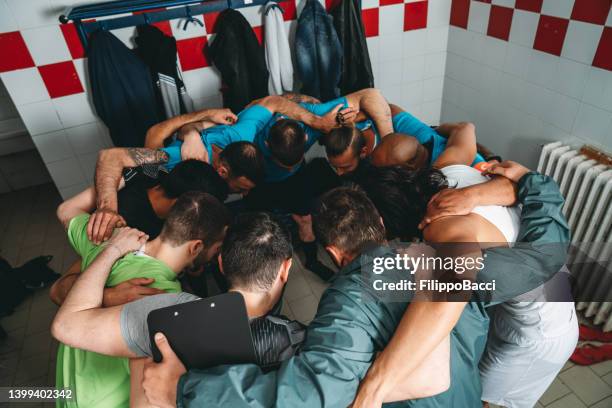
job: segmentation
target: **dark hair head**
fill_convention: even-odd
[[[159,183],[168,198],[177,198],[181,195],[189,191],[198,191],[211,194],[220,201],[225,201],[228,194],[228,189],[227,185],[211,165],[197,160],[187,160],[179,163],[166,175],[160,179]]]
[[[365,139],[360,130],[354,127],[344,126],[339,128],[334,129],[320,138],[320,143],[325,146],[326,153],[328,157],[335,157],[344,153],[348,148],[352,149],[354,155],[358,156],[366,143]]]
[[[418,226],[426,213],[427,205],[431,197],[447,185],[446,177],[437,169],[429,168],[413,170],[406,166],[393,166],[380,168],[372,167],[364,178],[360,180],[360,183],[378,210],[383,219],[387,233],[388,239],[399,238],[406,241],[410,241],[422,236]]]
[[[292,257],[292,248],[290,236],[286,229],[268,213],[260,212],[256,213],[244,213],[237,216],[229,227],[222,246],[221,252],[223,272],[232,288],[243,288],[247,290],[268,291],[277,277],[281,263]]]
[[[210,247],[215,243],[222,239],[226,227],[229,223],[230,219],[230,213],[222,203],[210,194],[191,191],[181,195],[171,209],[160,234],[160,238],[165,242],[169,242],[175,246],[181,245],[188,241],[201,240],[206,247]]]
[[[382,244],[385,239],[385,231],[376,208],[362,189],[357,186],[335,188],[321,196],[318,207],[313,214],[313,226],[317,239],[325,246],[333,245],[346,252],[354,255],[358,254],[368,245],[373,243]]]
[[[242,141],[228,144],[220,155],[220,159],[228,165],[229,177],[236,178],[244,176],[255,184],[261,182],[264,177],[264,159],[260,150],[251,142]]]
[[[270,128],[269,135],[267,140],[269,149],[276,160],[286,166],[293,166],[299,163],[303,158],[305,151],[306,135],[304,130],[297,121],[289,119],[280,119]]]

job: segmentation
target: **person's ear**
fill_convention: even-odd
[[[217,256],[219,269],[222,274],[224,274],[223,266],[223,262],[221,253],[219,253],[218,258]]]
[[[189,242],[188,249],[189,251],[189,255],[194,258],[203,251],[204,247],[203,241],[199,240],[194,240]]]
[[[326,251],[327,251],[334,262],[337,266],[341,267],[343,266],[344,256],[344,252],[335,246],[331,245],[325,247]]]
[[[229,177],[229,172],[226,166],[224,165],[220,165],[217,167],[217,171],[220,177],[225,180]]]
[[[363,159],[367,157],[368,150],[367,146],[363,146],[360,151],[359,155],[360,159]]]
[[[283,285],[287,283],[289,275],[289,273],[292,263],[292,258],[289,258],[282,262],[279,273],[279,278]]]

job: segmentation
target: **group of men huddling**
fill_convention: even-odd
[[[563,200],[554,181],[511,161],[502,162],[477,143],[475,127],[469,123],[447,123],[431,128],[399,107],[388,103],[377,89],[365,89],[325,103],[297,93],[258,99],[237,115],[226,109],[207,109],[174,117],[150,128],[144,148],[113,148],[99,152],[94,186],[61,203],[56,214],[67,230],[69,241],[81,259],[51,289],[52,300],[61,305],[51,328],[59,342],[56,386],[74,388],[76,400],[57,402],[61,406],[98,407],[149,406],[375,407],[384,404],[432,407],[474,407],[489,403],[510,407],[533,407],[572,353],[579,336],[573,302],[544,302],[545,288],[561,278],[569,230],[561,211]],[[269,322],[293,324],[278,312],[297,247],[304,252],[305,266],[329,284],[299,346],[290,353],[256,346],[257,363],[186,370],[161,332],[154,337],[163,359],[154,364],[146,318],[151,310],[196,300],[202,275],[213,269],[223,288],[243,295],[253,336]],[[420,253],[424,244],[464,243],[471,256],[484,256],[485,264],[473,280],[497,282],[500,293],[476,294],[434,302],[418,296],[389,300],[376,293],[366,272],[376,257],[392,257],[400,251]],[[412,278],[402,270],[390,270],[379,276],[389,281]],[[306,161],[305,154],[318,140],[326,154]],[[318,245],[324,248],[338,270],[327,267],[317,256]],[[404,242],[401,250],[391,243]]]

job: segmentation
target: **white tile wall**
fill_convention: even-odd
[[[399,34],[403,32],[404,18],[404,4],[397,4],[393,5],[385,6],[379,9],[379,17],[380,21],[379,26],[379,34],[382,36]]]
[[[34,61],[37,66],[50,64],[70,60],[71,56],[58,24],[54,25],[39,27],[20,31],[31,55]]]
[[[34,143],[38,149],[45,163],[48,163],[64,159],[67,159],[74,156],[74,153],[68,140],[66,131],[60,129],[59,131],[51,132],[34,136],[33,139]]]
[[[574,4],[574,0],[544,0],[541,12],[543,14],[563,18],[569,18],[571,14]]]
[[[527,47],[531,48],[534,42],[539,20],[539,14],[531,12],[515,9],[513,13],[513,17],[510,34],[510,42]]]
[[[33,67],[19,70],[11,71],[0,74],[1,79],[12,96],[13,104],[20,105],[48,100],[49,96],[48,92],[44,84],[37,68]]]
[[[592,24],[579,21],[570,20],[562,50],[562,57],[570,59],[590,65],[593,60],[604,26]]]
[[[532,49],[537,21],[530,13],[516,10],[509,43],[473,31],[450,27],[449,32],[441,120],[472,120],[476,124],[479,141],[504,157],[522,161],[531,167],[537,163],[541,144],[561,139],[576,144],[588,143],[612,152],[612,72],[589,66],[595,51],[591,44],[598,44],[592,37],[601,34],[601,28],[596,30],[593,25],[579,22],[571,22],[561,58]],[[543,14],[569,16],[568,4],[573,2],[545,0]],[[475,25],[472,30],[480,30]],[[478,3],[472,2],[471,7]]]
[[[471,2],[469,12],[468,30],[484,34],[487,32],[490,11],[491,5],[486,3],[478,2]]]
[[[51,100],[33,103],[25,105],[17,106],[17,108],[29,132],[32,136],[62,129],[62,124]]]

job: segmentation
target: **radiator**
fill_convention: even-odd
[[[609,259],[612,259],[611,231],[612,217],[612,167],[607,163],[603,164],[560,142],[555,142],[543,146],[538,165],[538,172],[551,176],[558,184],[565,199],[563,211],[569,223],[572,234],[572,248],[568,264],[577,269],[571,272],[580,281],[578,285],[580,293],[575,294],[577,300],[588,300],[577,302],[576,308],[584,317],[592,318],[593,324],[603,325],[603,331],[612,331],[612,302],[591,300],[612,300],[612,282]]]

